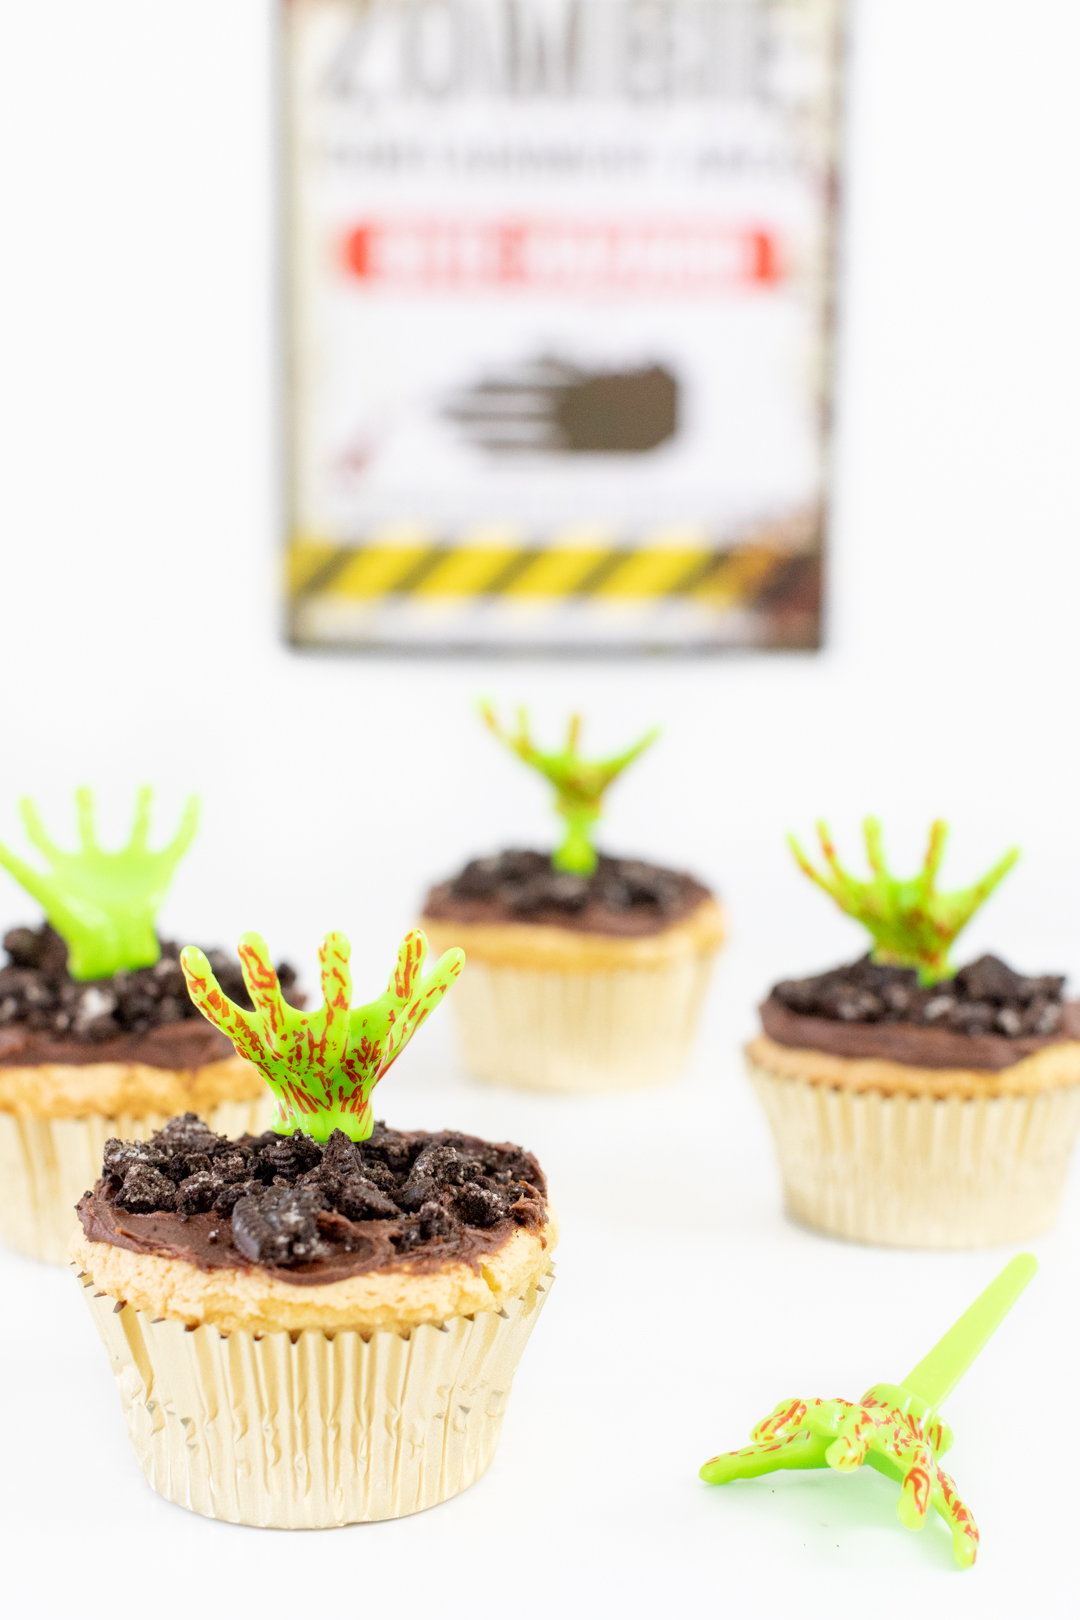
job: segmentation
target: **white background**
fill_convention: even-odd
[[[886,1480],[814,1475],[708,1490],[695,1469],[788,1394],[847,1394],[906,1372],[1005,1257],[887,1253],[825,1242],[784,1223],[768,1141],[736,1056],[769,980],[855,954],[858,933],[793,871],[781,834],[828,812],[848,851],[866,809],[882,813],[899,863],[912,863],[932,814],[955,825],[947,877],[965,882],[1015,839],[1026,855],[964,939],[965,955],[993,946],[1024,970],[1080,969],[1080,849],[1075,785],[1080,333],[1076,72],[1080,17],[1073,0],[865,0],[854,8],[835,519],[826,653],[710,662],[534,665],[365,662],[293,655],[278,637],[274,229],[269,9],[263,0],[3,0],[0,4],[0,442],[4,462],[0,836],[19,840],[15,797],[30,790],[65,831],[75,782],[98,784],[118,830],[140,779],[160,785],[165,826],[190,787],[204,793],[205,826],[168,899],[165,933],[215,943],[257,926],[312,979],[316,940],[334,925],[353,937],[358,989],[379,983],[426,883],[474,851],[551,835],[543,791],[487,738],[468,708],[478,693],[530,701],[544,726],[581,704],[596,746],[617,745],[656,720],[666,736],[612,797],[607,847],[690,865],[721,888],[733,924],[694,1074],[670,1091],[611,1101],[548,1101],[475,1088],[456,1074],[449,1018],[439,1015],[385,1083],[381,1105],[394,1123],[456,1126],[528,1143],[546,1165],[566,1226],[558,1286],[523,1363],[496,1465],[473,1492],[418,1519],[290,1539],[201,1521],[153,1497],[136,1473],[105,1362],[73,1282],[4,1258],[3,1594],[15,1614],[364,1612],[781,1615],[951,1606],[956,1614],[1074,1613],[1077,1192],[1039,1251],[1043,1272],[945,1409],[958,1438],[951,1467],[984,1532],[977,1570],[956,1573],[941,1524],[913,1537],[896,1522]],[[0,923],[34,911],[3,879]]]

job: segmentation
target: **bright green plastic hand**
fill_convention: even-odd
[[[867,856],[873,876],[869,882],[854,878],[840,867],[826,822],[817,822],[817,831],[829,872],[817,872],[792,834],[787,839],[800,868],[846,912],[868,930],[874,941],[873,960],[917,969],[922,984],[932,984],[950,975],[948,956],[954,940],[1019,857],[1019,848],[1010,849],[995,866],[970,888],[946,894],[936,892],[935,881],[941,864],[948,828],[942,819],[931,825],[928,850],[922,870],[909,880],[896,879],[888,872],[884,857],[880,821],[868,816],[863,824]]]
[[[42,874],[0,843],[0,862],[42,906],[49,922],[68,944],[68,970],[76,981],[106,978],[123,969],[135,969],[156,963],[161,953],[154,922],[177,864],[193,838],[198,820],[198,799],[192,795],[185,807],[176,836],[162,851],[151,851],[147,846],[152,788],[139,788],[132,834],[126,847],[113,853],[102,850],[96,839],[92,793],[85,787],[77,789],[76,800],[82,848],[72,854],[59,849],[50,839],[31,800],[24,797],[19,806],[29,840],[47,859],[52,870]]]
[[[958,1496],[954,1482],[937,1461],[950,1448],[954,1437],[935,1409],[957,1383],[1038,1269],[1033,1255],[1017,1255],[900,1385],[876,1384],[856,1404],[845,1400],[796,1399],[783,1402],[751,1431],[751,1446],[711,1458],[699,1471],[707,1483],[723,1484],[780,1470],[830,1467],[845,1473],[866,1463],[903,1484],[896,1511],[904,1527],[921,1530],[932,1505],[950,1527],[954,1557],[961,1568],[970,1567],[976,1559],[980,1537],[971,1513]]]
[[[455,947],[442,956],[426,979],[421,977],[428,950],[425,934],[415,929],[403,939],[386,993],[369,1005],[351,1009],[350,941],[336,931],[323,940],[319,953],[324,1006],[311,1014],[295,1010],[283,1000],[264,940],[255,933],[244,934],[238,946],[242,968],[254,1011],[241,1009],[223,994],[202,951],[189,945],[180,957],[191,999],[206,1018],[231,1038],[238,1054],[259,1068],[279,1103],[272,1129],[287,1135],[298,1129],[324,1143],[336,1127],[358,1142],[372,1134],[371,1092],[462,970],[465,954]]]
[[[482,716],[492,732],[523,760],[545,777],[556,789],[555,810],[565,823],[564,839],[552,859],[553,866],[563,871],[589,876],[596,868],[598,862],[592,833],[602,813],[602,797],[617,776],[651,744],[659,734],[656,728],[623,753],[605,761],[586,761],[576,752],[581,726],[580,715],[571,716],[565,748],[560,752],[544,753],[535,746],[529,735],[527,715],[524,709],[517,710],[517,731],[512,734],[502,729],[492,707],[485,703],[480,706]]]
[[[952,1434],[932,1410],[902,1388],[880,1384],[867,1392],[857,1404],[844,1400],[786,1400],[751,1431],[752,1446],[710,1459],[699,1472],[702,1478],[715,1485],[778,1470],[828,1467],[849,1472],[866,1462],[904,1483],[896,1509],[902,1524],[911,1529],[921,1529],[932,1504],[951,1527],[954,1557],[961,1568],[975,1562],[979,1537],[972,1516],[958,1496],[952,1479],[936,1462],[952,1443]]]

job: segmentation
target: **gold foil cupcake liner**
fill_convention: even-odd
[[[111,1360],[132,1442],[147,1482],[163,1497],[204,1516],[257,1527],[313,1529],[405,1516],[435,1505],[465,1490],[484,1474],[494,1457],[515,1369],[553,1281],[550,1273],[503,1309],[414,1328],[405,1337],[394,1331],[325,1333],[315,1330],[259,1336],[153,1318],[102,1292],[82,1273],[89,1307]]]
[[[1080,1086],[1029,1095],[1002,1095],[979,1098],[886,1095],[827,1087],[778,1076],[750,1062],[748,1068],[772,1129],[781,1168],[787,1210],[794,1219],[832,1235],[874,1244],[939,1249],[990,1246],[1025,1241],[1050,1228],[1057,1217],[1071,1153],[1080,1123]]]
[[[638,1088],[676,1079],[689,1064],[713,954],[694,953],[654,966],[579,973],[506,966],[471,959],[450,999],[456,1015],[466,1067],[479,1080],[525,1089],[561,1092],[599,1092]]]
[[[38,1260],[60,1265],[67,1263],[76,1202],[101,1176],[103,1151],[106,1139],[144,1140],[167,1122],[167,1115],[93,1115],[81,1118],[31,1118],[0,1111],[0,1238],[9,1247]],[[206,1122],[216,1133],[231,1136],[268,1129],[274,1106],[270,1092],[254,1101],[222,1102],[206,1114]]]

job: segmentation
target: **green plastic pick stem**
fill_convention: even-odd
[[[979,1536],[973,1517],[938,1460],[952,1445],[953,1435],[936,1410],[965,1373],[1037,1271],[1037,1261],[1029,1253],[1016,1256],[900,1385],[877,1384],[857,1401],[795,1398],[781,1403],[751,1431],[752,1445],[711,1458],[700,1470],[702,1480],[718,1485],[779,1470],[830,1467],[845,1473],[865,1463],[902,1485],[896,1513],[906,1528],[921,1529],[932,1504],[951,1528],[954,1557],[961,1568],[971,1567],[977,1555]]]
[[[596,868],[597,856],[592,833],[600,818],[600,809],[576,803],[566,795],[560,794],[555,807],[565,823],[565,836],[557,851],[553,854],[552,865],[562,871],[589,876]]]
[[[1037,1272],[1038,1264],[1033,1254],[1021,1254],[1014,1257],[933,1348],[902,1381],[904,1388],[936,1410],[956,1386]]]
[[[350,941],[338,931],[325,937],[319,952],[324,1006],[309,1014],[285,1003],[264,939],[253,932],[243,935],[238,956],[254,1010],[242,1009],[224,995],[202,950],[188,945],[180,956],[191,999],[208,1020],[230,1037],[238,1054],[258,1067],[279,1104],[271,1128],[283,1135],[298,1130],[323,1143],[339,1127],[354,1141],[364,1141],[374,1130],[370,1094],[462,970],[465,955],[458,947],[445,952],[425,979],[422,975],[429,945],[421,930],[412,930],[401,943],[386,993],[368,1005],[351,1007]]]
[[[910,879],[897,879],[888,870],[884,855],[881,824],[875,817],[866,817],[863,827],[867,857],[872,876],[867,882],[854,877],[841,867],[827,824],[819,820],[817,830],[827,870],[820,873],[808,859],[793,834],[787,841],[801,870],[847,914],[866,928],[874,941],[873,960],[916,969],[921,983],[927,986],[950,976],[949,952],[957,936],[1020,856],[1017,847],[1010,850],[981,879],[966,889],[943,894],[935,888],[949,828],[940,818],[932,824],[923,867]]]
[[[607,760],[587,761],[576,751],[581,729],[581,716],[573,715],[569,722],[567,741],[563,751],[546,753],[537,748],[530,737],[526,710],[518,709],[516,733],[504,732],[490,704],[482,703],[479,710],[490,730],[524,761],[549,781],[556,789],[555,810],[564,823],[564,836],[551,861],[557,870],[587,876],[596,870],[597,856],[593,834],[602,812],[603,796],[619,774],[660,735],[656,729],[620,754]]]
[[[42,874],[0,843],[0,862],[42,906],[49,922],[68,945],[68,972],[79,981],[109,978],[118,971],[154,965],[161,956],[155,920],[176,866],[194,836],[198,820],[198,799],[192,795],[186,804],[177,833],[170,844],[158,852],[147,847],[152,789],[143,785],[137,795],[135,819],[128,844],[116,853],[103,850],[97,842],[92,793],[84,786],[75,792],[82,848],[72,854],[58,848],[49,837],[31,800],[24,797],[19,806],[29,841],[46,857],[52,870]]]

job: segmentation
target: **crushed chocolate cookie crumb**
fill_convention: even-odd
[[[969,1035],[996,1034],[1014,1038],[1053,1035],[1062,1023],[1064,976],[1023,976],[992,955],[985,955],[948,978],[930,986],[920,986],[916,970],[876,963],[869,957],[814,977],[780,982],[773,988],[772,997],[791,1012],[846,1023],[880,1024],[901,1023],[921,1025]]]
[[[472,860],[450,884],[450,893],[456,898],[498,898],[510,909],[524,916],[546,907],[574,912],[582,909],[593,897],[614,910],[625,910],[637,905],[649,905],[666,912],[680,897],[681,875],[640,861],[616,859],[600,854],[595,872],[587,877],[554,869],[550,855],[534,851],[509,850],[491,858]]]
[[[202,1017],[190,999],[179,961],[181,946],[162,940],[160,961],[149,967],[118,972],[108,980],[74,981],[67,971],[67,948],[61,936],[46,923],[39,928],[15,927],[2,940],[9,960],[0,970],[0,1029],[12,1026],[90,1044],[99,1044],[127,1034],[143,1032]],[[238,960],[219,950],[205,952],[224,992],[241,1007],[252,1008]],[[278,973],[283,995],[292,1005],[303,1006],[303,998],[296,992],[297,974],[288,964],[280,964]]]
[[[243,1197],[234,1208],[232,1215],[233,1241],[241,1253],[252,1262],[281,1266],[307,1263],[318,1258],[320,1238],[316,1215],[325,1206],[321,1190],[313,1187],[281,1186],[273,1185],[256,1194]]]
[[[596,870],[588,876],[555,870],[549,853],[527,850],[506,850],[498,855],[471,860],[455,878],[432,889],[425,904],[426,917],[464,922],[500,921],[553,923],[578,930],[631,934],[654,932],[682,919],[709,897],[709,890],[688,875],[642,861],[599,855]]]
[[[175,1118],[146,1142],[107,1141],[102,1176],[88,1200],[134,1215],[174,1216],[179,1228],[207,1216],[205,1242],[228,1247],[245,1260],[271,1269],[301,1267],[374,1248],[373,1229],[401,1256],[435,1243],[453,1247],[468,1229],[487,1231],[508,1223],[536,1230],[547,1221],[544,1178],[533,1156],[511,1144],[492,1144],[456,1133],[394,1132],[378,1121],[370,1138],[358,1144],[336,1129],[324,1147],[298,1132],[288,1137],[272,1133],[233,1140],[215,1134],[193,1113]]]

